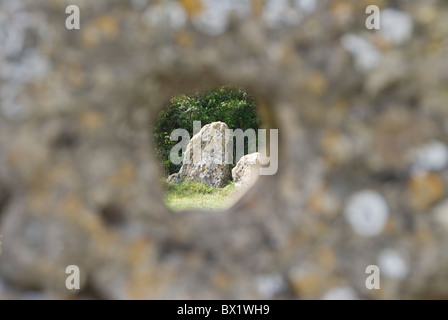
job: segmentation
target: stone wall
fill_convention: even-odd
[[[282,1],[207,1],[203,0],[161,1],[6,1],[0,1],[0,230],[3,235],[0,262],[0,297],[68,297],[74,294],[81,298],[259,298],[316,299],[324,297],[391,298],[448,298],[448,208],[446,190],[448,179],[446,150],[448,123],[448,58],[448,8],[445,1],[293,1],[294,9],[281,8]],[[261,114],[269,127],[279,129],[280,149],[278,174],[263,177],[233,207],[222,213],[190,212],[175,214],[164,205],[158,164],[153,153],[149,122],[170,97],[181,92],[189,93],[217,84],[243,85],[258,97]],[[383,10],[383,27],[379,32],[365,29],[365,7],[377,3]],[[80,266],[82,281],[79,293],[65,289],[65,267],[74,264]],[[81,30],[65,29],[65,6],[76,3],[81,11]],[[366,290],[366,266],[377,265],[381,268],[381,290]],[[225,14],[232,5],[237,11]]]

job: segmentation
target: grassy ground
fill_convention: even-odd
[[[201,183],[191,181],[188,181],[177,184],[173,183],[167,183],[167,189],[165,201],[170,208],[176,211],[190,209],[194,209],[217,210],[222,209],[230,205],[234,196],[236,189],[233,183],[229,184],[222,188],[214,188]]]

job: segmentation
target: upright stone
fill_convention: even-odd
[[[183,164],[179,173],[169,176],[168,181],[177,182],[187,180],[195,180],[213,187],[223,187],[230,179],[230,171],[229,166],[226,161],[229,155],[230,149],[230,135],[226,136],[226,132],[229,128],[224,122],[214,122],[204,126],[190,141],[185,152]]]
[[[241,158],[233,169],[232,172],[232,176],[236,186],[239,187],[247,187],[253,184],[257,180],[259,173],[261,153],[256,152],[256,153],[249,154],[242,157]]]

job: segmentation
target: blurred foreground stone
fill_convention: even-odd
[[[445,1],[294,1],[285,6],[286,1],[104,1],[70,1],[81,9],[81,30],[66,30],[65,1],[10,1],[0,1],[0,193],[0,230],[1,234],[0,298],[54,297],[59,298],[203,298],[285,298],[289,299],[352,298],[448,298],[448,211],[447,200],[448,84],[448,8]],[[164,205],[159,166],[153,152],[150,124],[158,112],[175,93],[190,93],[218,84],[242,85],[258,97],[261,115],[269,128],[278,128],[280,141],[279,170],[275,176],[263,176],[232,208],[220,213],[195,212],[173,213]],[[379,3],[387,12],[382,32],[365,29],[365,6]],[[81,268],[81,290],[76,292],[65,289],[65,267],[74,264]],[[381,290],[366,290],[366,266],[379,265],[381,272]]]

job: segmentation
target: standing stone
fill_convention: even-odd
[[[187,180],[195,180],[213,187],[223,187],[230,179],[230,170],[226,160],[228,158],[230,149],[230,135],[226,136],[226,130],[230,130],[224,122],[214,122],[204,126],[190,141],[185,152],[183,164],[179,172],[168,177],[168,181],[177,182]]]
[[[253,184],[257,179],[259,175],[260,162],[261,154],[257,152],[255,153],[249,154],[242,157],[241,158],[233,169],[232,172],[232,176],[236,186],[238,187],[242,186],[243,187],[247,187]]]

